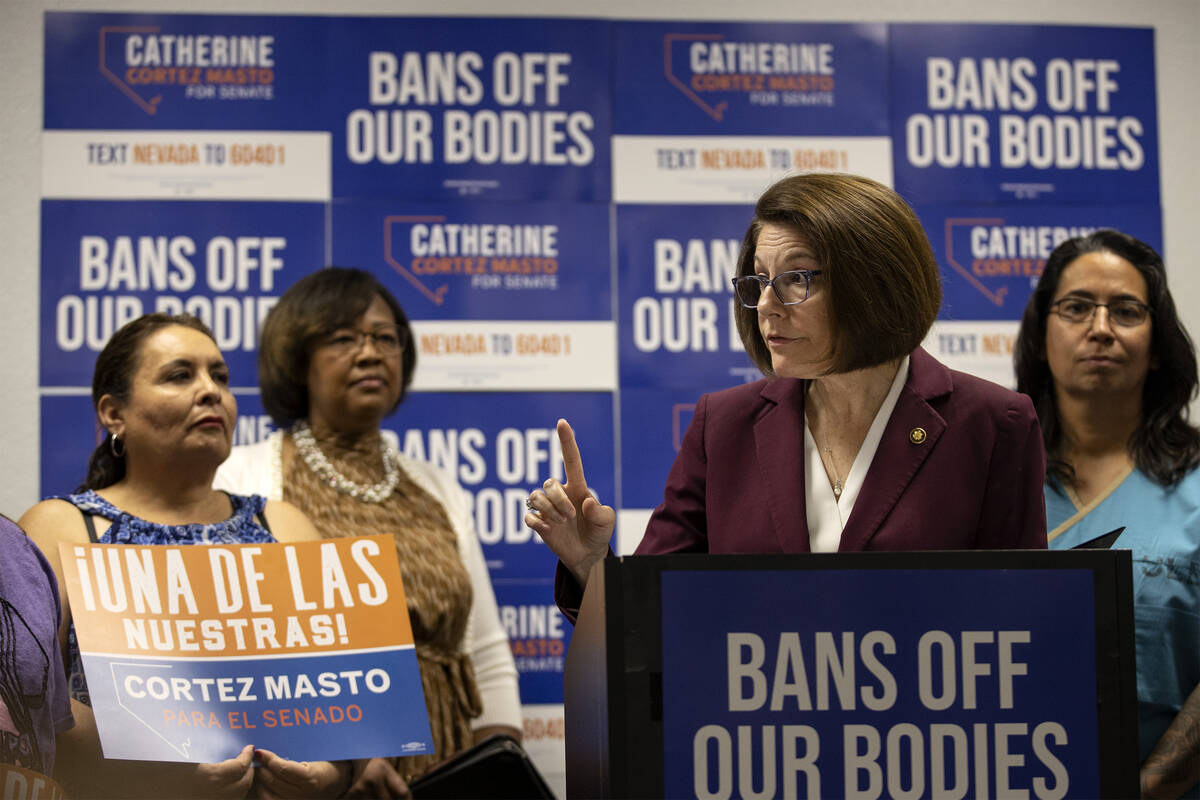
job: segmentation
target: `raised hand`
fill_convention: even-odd
[[[546,480],[542,488],[532,492],[527,500],[529,511],[524,518],[525,524],[540,535],[550,549],[574,575],[581,587],[585,587],[592,565],[607,555],[611,536],[615,526],[615,512],[610,506],[602,505],[589,493],[578,446],[572,429],[564,418],[557,421],[557,432],[560,440],[567,483],[563,484],[552,478]]]

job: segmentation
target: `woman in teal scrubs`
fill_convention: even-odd
[[[1041,423],[1047,457],[1046,512],[1049,547],[1069,549],[1123,527],[1112,547],[1132,549],[1143,797],[1200,797],[1200,530],[1200,431],[1187,421],[1188,404],[1197,391],[1197,363],[1192,343],[1177,317],[1161,257],[1147,244],[1117,231],[1105,230],[1063,242],[1052,252],[1022,319],[1015,357],[1019,391],[1032,396]]]

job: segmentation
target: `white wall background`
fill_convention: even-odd
[[[628,19],[778,20],[783,21],[911,21],[1041,23],[1149,26],[1155,28],[1164,248],[1174,294],[1187,328],[1200,337],[1200,239],[1192,231],[1200,222],[1200,158],[1194,138],[1200,129],[1200,0],[842,0],[835,4],[809,4],[788,0],[610,0],[593,4],[564,0],[338,0],[206,0],[0,0],[0,353],[0,513],[16,518],[38,499],[39,424],[53,424],[52,419],[39,421],[37,385],[40,163],[43,77],[43,12],[53,10],[171,13],[236,13],[317,15],[532,16],[568,16]]]

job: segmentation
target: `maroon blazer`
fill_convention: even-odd
[[[1045,458],[1039,423],[1030,399],[998,385],[945,367],[921,348],[912,353],[908,375],[841,537],[839,551],[1046,548],[1043,490]],[[793,379],[766,379],[701,397],[667,481],[663,503],[654,511],[636,554],[703,553],[799,553],[810,552],[805,500],[804,411],[807,381]],[[578,586],[560,564],[555,593],[565,611],[578,608]]]

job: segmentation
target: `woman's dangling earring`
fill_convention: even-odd
[[[118,436],[113,433],[110,437],[110,450],[113,456],[118,459],[122,458],[125,454],[125,448],[121,444]]]

